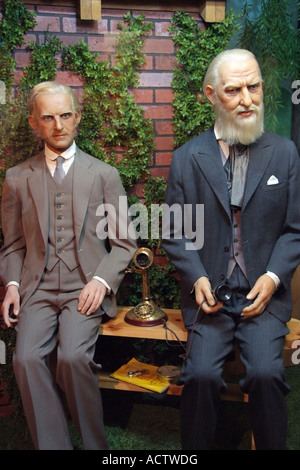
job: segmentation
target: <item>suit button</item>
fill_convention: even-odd
[[[225,252],[229,252],[229,247],[226,246],[224,249]]]

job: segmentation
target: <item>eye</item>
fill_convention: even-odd
[[[236,87],[229,87],[231,88],[227,88],[225,91],[227,95],[236,95],[240,90],[240,88]]]
[[[261,85],[259,84],[261,83],[255,83],[257,84],[250,85],[248,86],[248,90],[253,93],[259,90]]]
[[[46,122],[50,122],[53,118],[54,117],[49,115],[45,115],[41,118]]]
[[[72,115],[72,114],[70,111],[69,113],[65,113],[61,115],[61,118],[65,120],[69,119]]]

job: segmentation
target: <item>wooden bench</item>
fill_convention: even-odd
[[[113,336],[162,340],[175,341],[179,340],[186,343],[187,333],[183,323],[180,310],[176,309],[164,309],[168,319],[167,324],[168,330],[163,324],[149,327],[134,326],[125,322],[124,318],[126,314],[131,307],[120,307],[115,318],[112,319],[100,326],[99,334],[105,336]],[[285,366],[293,365],[292,360],[293,349],[291,349],[295,340],[300,339],[300,320],[292,319],[288,325],[290,332],[287,336],[283,354]],[[143,388],[111,378],[109,372],[101,372],[99,375],[99,387],[108,389],[123,390],[141,392],[146,392],[147,390]],[[238,384],[232,383],[228,383],[228,392],[222,396],[223,400],[248,402],[248,395],[242,392]],[[238,356],[235,360],[226,362],[225,367],[225,374],[228,376],[237,375],[244,372],[244,368]],[[180,395],[182,391],[182,386],[171,383],[166,394],[175,395]]]

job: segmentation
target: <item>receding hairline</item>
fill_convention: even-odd
[[[245,49],[228,49],[218,54],[213,60],[209,66],[205,75],[203,83],[203,89],[204,91],[209,84],[214,90],[219,83],[220,79],[219,72],[221,65],[222,65],[231,61],[244,60],[251,59],[255,61],[257,65],[260,77],[261,79],[261,73],[259,65],[257,59],[254,54],[250,51]]]
[[[72,89],[70,87],[59,82],[51,81],[43,82],[36,85],[32,90],[29,97],[28,105],[29,115],[34,113],[35,104],[37,97],[43,94],[56,94],[60,93],[68,95],[70,98],[73,112],[76,113],[80,111],[80,105],[78,100]]]

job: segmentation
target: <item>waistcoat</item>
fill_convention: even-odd
[[[237,263],[246,278],[248,278],[242,249],[241,230],[241,210],[239,209],[232,208],[231,213],[232,211],[232,244],[230,254],[229,266],[228,267],[227,278],[229,279]],[[227,159],[225,154],[224,154],[223,150],[220,145],[220,149],[223,165],[225,166]]]
[[[51,271],[60,259],[70,270],[74,270],[79,264],[76,247],[75,238],[73,218],[73,165],[73,164],[62,182],[59,186],[48,171],[47,174],[47,179],[49,202],[49,223],[48,254],[48,260],[46,268]]]

